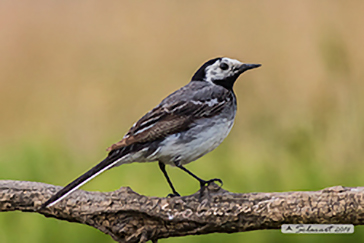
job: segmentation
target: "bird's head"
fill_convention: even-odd
[[[221,58],[216,58],[208,61],[202,65],[192,78],[192,81],[203,81],[210,82],[217,85],[220,85],[228,89],[232,89],[235,82],[240,75],[244,72],[250,69],[256,68],[262,66],[259,64],[249,64],[243,63],[237,60],[224,57],[219,57]]]

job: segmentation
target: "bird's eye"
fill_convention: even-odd
[[[225,70],[227,70],[229,68],[228,64],[224,63],[221,63],[220,65],[220,69]]]

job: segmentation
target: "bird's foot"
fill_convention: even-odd
[[[181,197],[179,196],[181,195],[177,192],[174,192],[169,194],[168,193],[167,198]]]
[[[200,182],[200,194],[199,198],[201,201],[203,196],[205,192],[206,190],[207,192],[207,187],[212,183],[217,182],[221,185],[219,187],[220,189],[223,185],[223,183],[221,179],[215,178],[214,179],[206,180],[208,181],[202,180]]]
[[[223,185],[223,183],[221,179],[215,178],[214,179],[206,180],[208,181],[202,180],[200,182],[200,187],[202,188],[207,186],[211,184],[211,183],[218,182],[222,185],[219,186],[222,187]]]

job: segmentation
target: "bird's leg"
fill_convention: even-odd
[[[163,173],[168,183],[172,190],[173,194],[168,194],[167,198],[168,197],[171,197],[180,196],[180,195],[175,189],[167,173],[165,168],[165,164],[159,161],[159,167]]]
[[[203,190],[206,185],[208,185],[213,182],[219,182],[221,185],[222,187],[223,183],[222,180],[217,178],[212,179],[208,180],[207,181],[200,178],[187,169],[183,166],[177,161],[176,163],[175,161],[175,165],[179,168],[186,172],[193,177],[199,181],[200,185],[201,194]]]

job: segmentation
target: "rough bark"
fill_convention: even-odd
[[[68,221],[86,224],[96,228],[109,235],[117,242],[145,242],[149,240],[156,242],[158,239],[177,236],[204,234],[219,232],[229,233],[265,229],[278,229],[282,224],[313,223],[319,224],[346,223],[357,225],[364,224],[364,187],[346,188],[339,186],[328,188],[320,191],[269,193],[250,193],[238,194],[229,192],[214,184],[205,189],[202,197],[197,193],[189,196],[170,198],[147,197],[133,192],[130,188],[125,187],[113,192],[106,193],[77,190],[68,197],[52,207],[39,211],[39,205],[62,187],[42,183],[21,181],[0,181],[0,211],[11,211],[18,210],[26,212],[36,212],[46,216]]]

